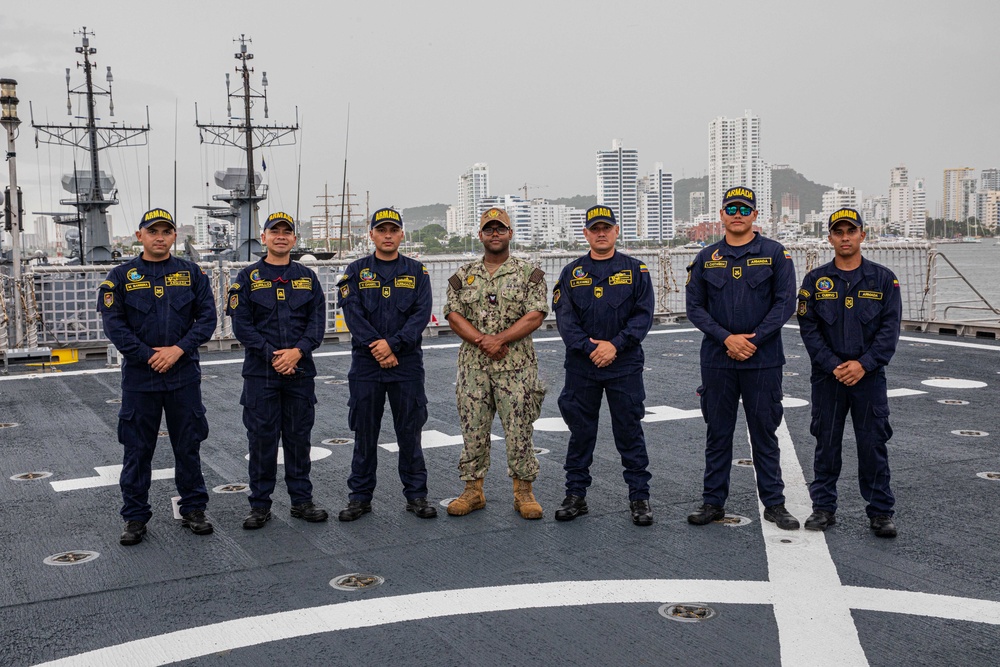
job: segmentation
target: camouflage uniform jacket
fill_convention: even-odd
[[[505,330],[526,314],[535,311],[548,314],[547,293],[544,272],[521,259],[510,256],[491,276],[481,259],[462,266],[448,281],[447,298],[444,315],[455,312],[466,318],[476,329],[485,334],[496,334]],[[509,345],[509,353],[499,361],[492,360],[470,343],[463,341],[459,353],[459,365],[493,372],[508,371],[538,364],[531,337],[528,336]]]

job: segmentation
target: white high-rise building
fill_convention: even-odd
[[[483,198],[489,196],[489,174],[488,163],[476,163],[458,177],[458,199],[455,209],[455,233],[464,236],[477,234],[480,211],[479,201]]]
[[[984,230],[994,234],[1000,226],[1000,190],[990,190],[984,192],[983,215],[980,219],[981,225]]]
[[[638,191],[639,169],[638,151],[633,149],[625,150],[620,139],[613,139],[611,151],[597,151],[596,156],[597,184],[597,203],[611,208],[615,214],[623,240],[636,240],[638,236]]]
[[[861,190],[845,186],[835,183],[832,190],[825,192],[822,196],[822,216],[828,220],[830,215],[837,210],[844,208],[852,208],[860,211],[862,202],[862,194]]]
[[[975,217],[985,226],[988,217],[986,209],[986,206],[992,192],[1000,192],[1000,169],[983,169],[980,174],[979,188],[976,194],[976,198]]]
[[[689,193],[689,214],[688,219],[692,221],[699,216],[708,212],[706,201],[706,193],[698,191]]]
[[[709,188],[706,206],[709,211],[719,211],[725,191],[732,187],[743,186],[753,189],[756,195],[759,214],[757,224],[762,225],[770,221],[772,215],[771,204],[771,167],[761,159],[760,118],[747,109],[743,117],[737,118],[718,117],[709,123]]]
[[[889,200],[888,196],[882,195],[878,195],[864,198],[860,211],[866,227],[869,231],[876,230],[876,233],[881,233],[888,221]]]
[[[644,240],[666,241],[674,238],[674,189],[672,172],[664,172],[662,163],[655,163],[653,171],[640,180],[639,197],[638,236]]]
[[[944,169],[943,206],[943,216],[945,220],[964,222],[968,216],[968,204],[967,181],[973,176],[974,168]],[[976,183],[973,177],[972,184]]]
[[[895,230],[901,230],[912,218],[912,193],[908,180],[908,170],[903,164],[890,170],[889,207],[889,225]]]
[[[905,230],[906,236],[923,238],[925,236],[927,215],[926,208],[926,201],[925,178],[919,178],[915,180],[912,192],[912,215],[910,228]]]

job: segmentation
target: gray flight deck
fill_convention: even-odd
[[[331,510],[333,520],[321,525],[292,520],[281,480],[274,498],[274,520],[257,532],[240,528],[248,507],[244,493],[211,493],[208,514],[216,529],[212,536],[196,537],[172,518],[172,457],[167,439],[160,438],[151,493],[154,514],[145,542],[121,548],[116,466],[122,462],[116,431],[120,374],[100,361],[85,361],[31,377],[23,366],[0,380],[0,422],[17,425],[0,428],[0,665],[125,665],[552,665],[997,665],[1000,648],[1000,567],[998,563],[1000,487],[1000,345],[993,341],[905,333],[888,372],[894,436],[889,445],[900,537],[888,541],[871,535],[857,488],[853,435],[847,427],[838,524],[825,533],[781,531],[761,518],[751,467],[734,464],[728,512],[750,520],[744,525],[689,526],[685,515],[700,503],[705,425],[698,408],[700,333],[684,325],[656,326],[646,341],[646,424],[655,525],[633,527],[605,406],[586,516],[565,524],[552,518],[563,496],[563,462],[568,436],[555,403],[563,382],[563,345],[552,330],[535,334],[542,379],[549,389],[535,433],[542,469],[534,490],[546,513],[541,521],[524,521],[514,512],[502,440],[495,441],[485,509],[464,517],[421,520],[404,511],[388,410],[382,428],[379,481],[372,513],[350,524],[334,519],[345,500],[352,446],[321,441],[354,436],[347,429],[348,344],[325,345],[318,351],[317,420],[313,433],[315,501]],[[239,404],[241,352],[204,354],[202,390],[212,431],[201,449],[207,487],[247,482],[246,443]],[[431,500],[436,503],[461,491],[456,469],[461,437],[454,396],[457,338],[442,336],[424,338],[430,420],[423,428]],[[788,508],[803,521],[810,512],[806,484],[811,476],[809,365],[795,326],[785,327],[785,422],[779,430]],[[660,613],[670,603],[700,603],[716,613],[706,620],[679,622]],[[384,584],[356,591],[336,590],[330,580],[351,573],[379,575]],[[85,550],[100,556],[74,565],[48,565],[47,556]],[[734,460],[750,455],[741,417]],[[27,472],[50,472],[52,476],[22,481],[8,478]]]

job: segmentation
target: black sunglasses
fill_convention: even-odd
[[[731,216],[737,214],[738,211],[741,216],[749,216],[753,212],[754,208],[744,205],[731,204],[724,207],[726,214]]]
[[[492,235],[502,236],[506,235],[509,231],[509,229],[505,227],[501,226],[493,226],[489,227],[484,227],[480,232],[485,236],[494,236]]]

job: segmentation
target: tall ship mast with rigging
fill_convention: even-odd
[[[112,262],[116,257],[112,250],[107,212],[110,206],[119,204],[114,177],[100,170],[99,152],[108,148],[146,145],[146,134],[150,129],[147,110],[146,125],[130,126],[112,121],[105,126],[97,115],[97,102],[100,97],[107,97],[109,116],[114,117],[112,90],[113,78],[110,65],[106,69],[106,89],[95,83],[96,49],[90,45],[90,38],[95,34],[84,26],[77,34],[81,36],[81,45],[74,49],[83,59],[76,64],[84,73],[84,82],[75,88],[71,86],[71,68],[66,68],[67,100],[67,114],[73,115],[73,95],[81,96],[84,106],[83,115],[75,117],[83,123],[55,124],[40,124],[35,122],[31,108],[31,124],[36,133],[34,142],[72,146],[89,153],[89,170],[77,169],[74,159],[74,172],[61,177],[63,188],[74,196],[58,203],[76,208],[76,214],[51,213],[55,223],[71,227],[66,234],[68,243],[79,243],[79,252],[74,258],[80,264],[99,264]]]
[[[296,121],[294,125],[254,123],[252,112],[256,104],[262,100],[264,119],[269,118],[267,91],[267,73],[263,72],[259,91],[251,86],[251,75],[255,70],[248,64],[254,57],[247,45],[253,41],[242,34],[236,41],[241,47],[234,57],[240,62],[235,69],[241,80],[235,91],[231,88],[230,74],[226,74],[228,123],[224,124],[203,123],[198,120],[197,103],[195,107],[196,125],[200,129],[202,143],[240,148],[245,154],[245,167],[232,167],[214,174],[216,184],[229,192],[213,196],[213,200],[224,202],[225,206],[195,206],[205,211],[209,217],[230,221],[234,232],[231,251],[223,251],[216,256],[220,259],[250,261],[261,251],[258,203],[267,198],[267,186],[261,182],[263,176],[254,169],[254,152],[260,148],[295,144],[294,134],[299,128],[296,109]],[[237,100],[237,115],[233,115],[233,99]]]

